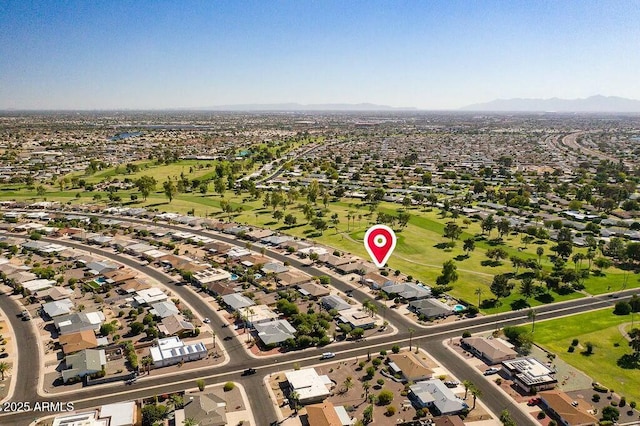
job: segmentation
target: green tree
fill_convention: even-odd
[[[443,266],[441,274],[436,280],[436,284],[441,286],[445,286],[458,280],[457,267],[453,260],[448,260],[442,264]]]
[[[493,214],[490,214],[483,220],[481,224],[481,228],[483,233],[487,232],[490,237],[491,232],[495,227],[496,225]]]
[[[475,240],[472,238],[468,238],[464,240],[463,245],[463,249],[467,255],[467,257],[471,251],[472,253],[475,249]]]
[[[135,183],[136,186],[142,195],[144,200],[146,201],[151,192],[155,190],[157,183],[156,179],[150,176],[145,175],[137,179]]]
[[[6,362],[0,362],[0,370],[1,380],[4,381],[5,377],[5,373],[9,371],[11,368],[11,366]]]
[[[490,286],[490,290],[495,296],[497,301],[502,297],[508,297],[513,286],[514,285],[510,284],[507,276],[503,274],[498,274],[500,275],[495,275],[493,280]]]
[[[177,193],[177,188],[175,182],[170,178],[168,178],[163,184],[163,190],[165,195],[169,200],[170,204]]]
[[[444,230],[444,237],[447,238],[451,239],[452,242],[458,239],[462,233],[462,228],[454,222],[448,222],[445,227]]]

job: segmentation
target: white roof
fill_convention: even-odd
[[[154,259],[156,259],[167,255],[169,253],[160,250],[154,249],[147,251],[144,252],[144,255]]]
[[[146,303],[149,304],[166,300],[168,296],[158,287],[153,287],[137,291],[137,295],[134,298],[138,303],[142,304]]]
[[[74,303],[68,298],[48,303],[42,305],[42,308],[49,317],[53,318],[53,317],[70,313],[71,309],[74,307]]]
[[[29,281],[23,283],[22,286],[32,292],[34,292],[45,289],[49,288],[56,284],[56,281],[44,279],[38,279]]]
[[[100,410],[100,418],[110,418],[109,426],[127,426],[135,424],[135,417],[136,409],[134,400],[126,402],[103,405]]]
[[[330,392],[327,387],[327,385],[332,383],[327,375],[319,376],[314,368],[309,368],[307,369],[296,370],[285,373],[286,378],[293,390],[299,394],[301,402],[308,399],[314,399],[323,396],[328,396]]]

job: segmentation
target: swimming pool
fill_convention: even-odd
[[[463,305],[457,304],[453,306],[453,310],[456,312],[460,312],[466,310],[466,307]]]
[[[238,280],[239,276],[236,274],[231,274],[230,279],[232,281]]]
[[[93,280],[93,282],[94,282],[100,286],[106,284],[104,283],[108,283],[107,282],[106,278],[102,277],[100,277]]]
[[[261,274],[257,273],[255,274],[254,275],[254,279],[261,279],[263,276]]]

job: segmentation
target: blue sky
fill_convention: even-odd
[[[621,2],[559,0],[555,1],[292,1],[47,1],[7,0],[0,2],[0,109],[92,109],[201,107],[232,104],[296,102],[303,103],[371,103],[432,109],[448,109],[499,98],[530,97],[580,98],[598,94],[640,99],[640,2]]]

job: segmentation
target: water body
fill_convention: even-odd
[[[122,140],[133,137],[141,136],[144,133],[140,132],[125,132],[117,134],[110,138],[111,141],[115,141]]]

